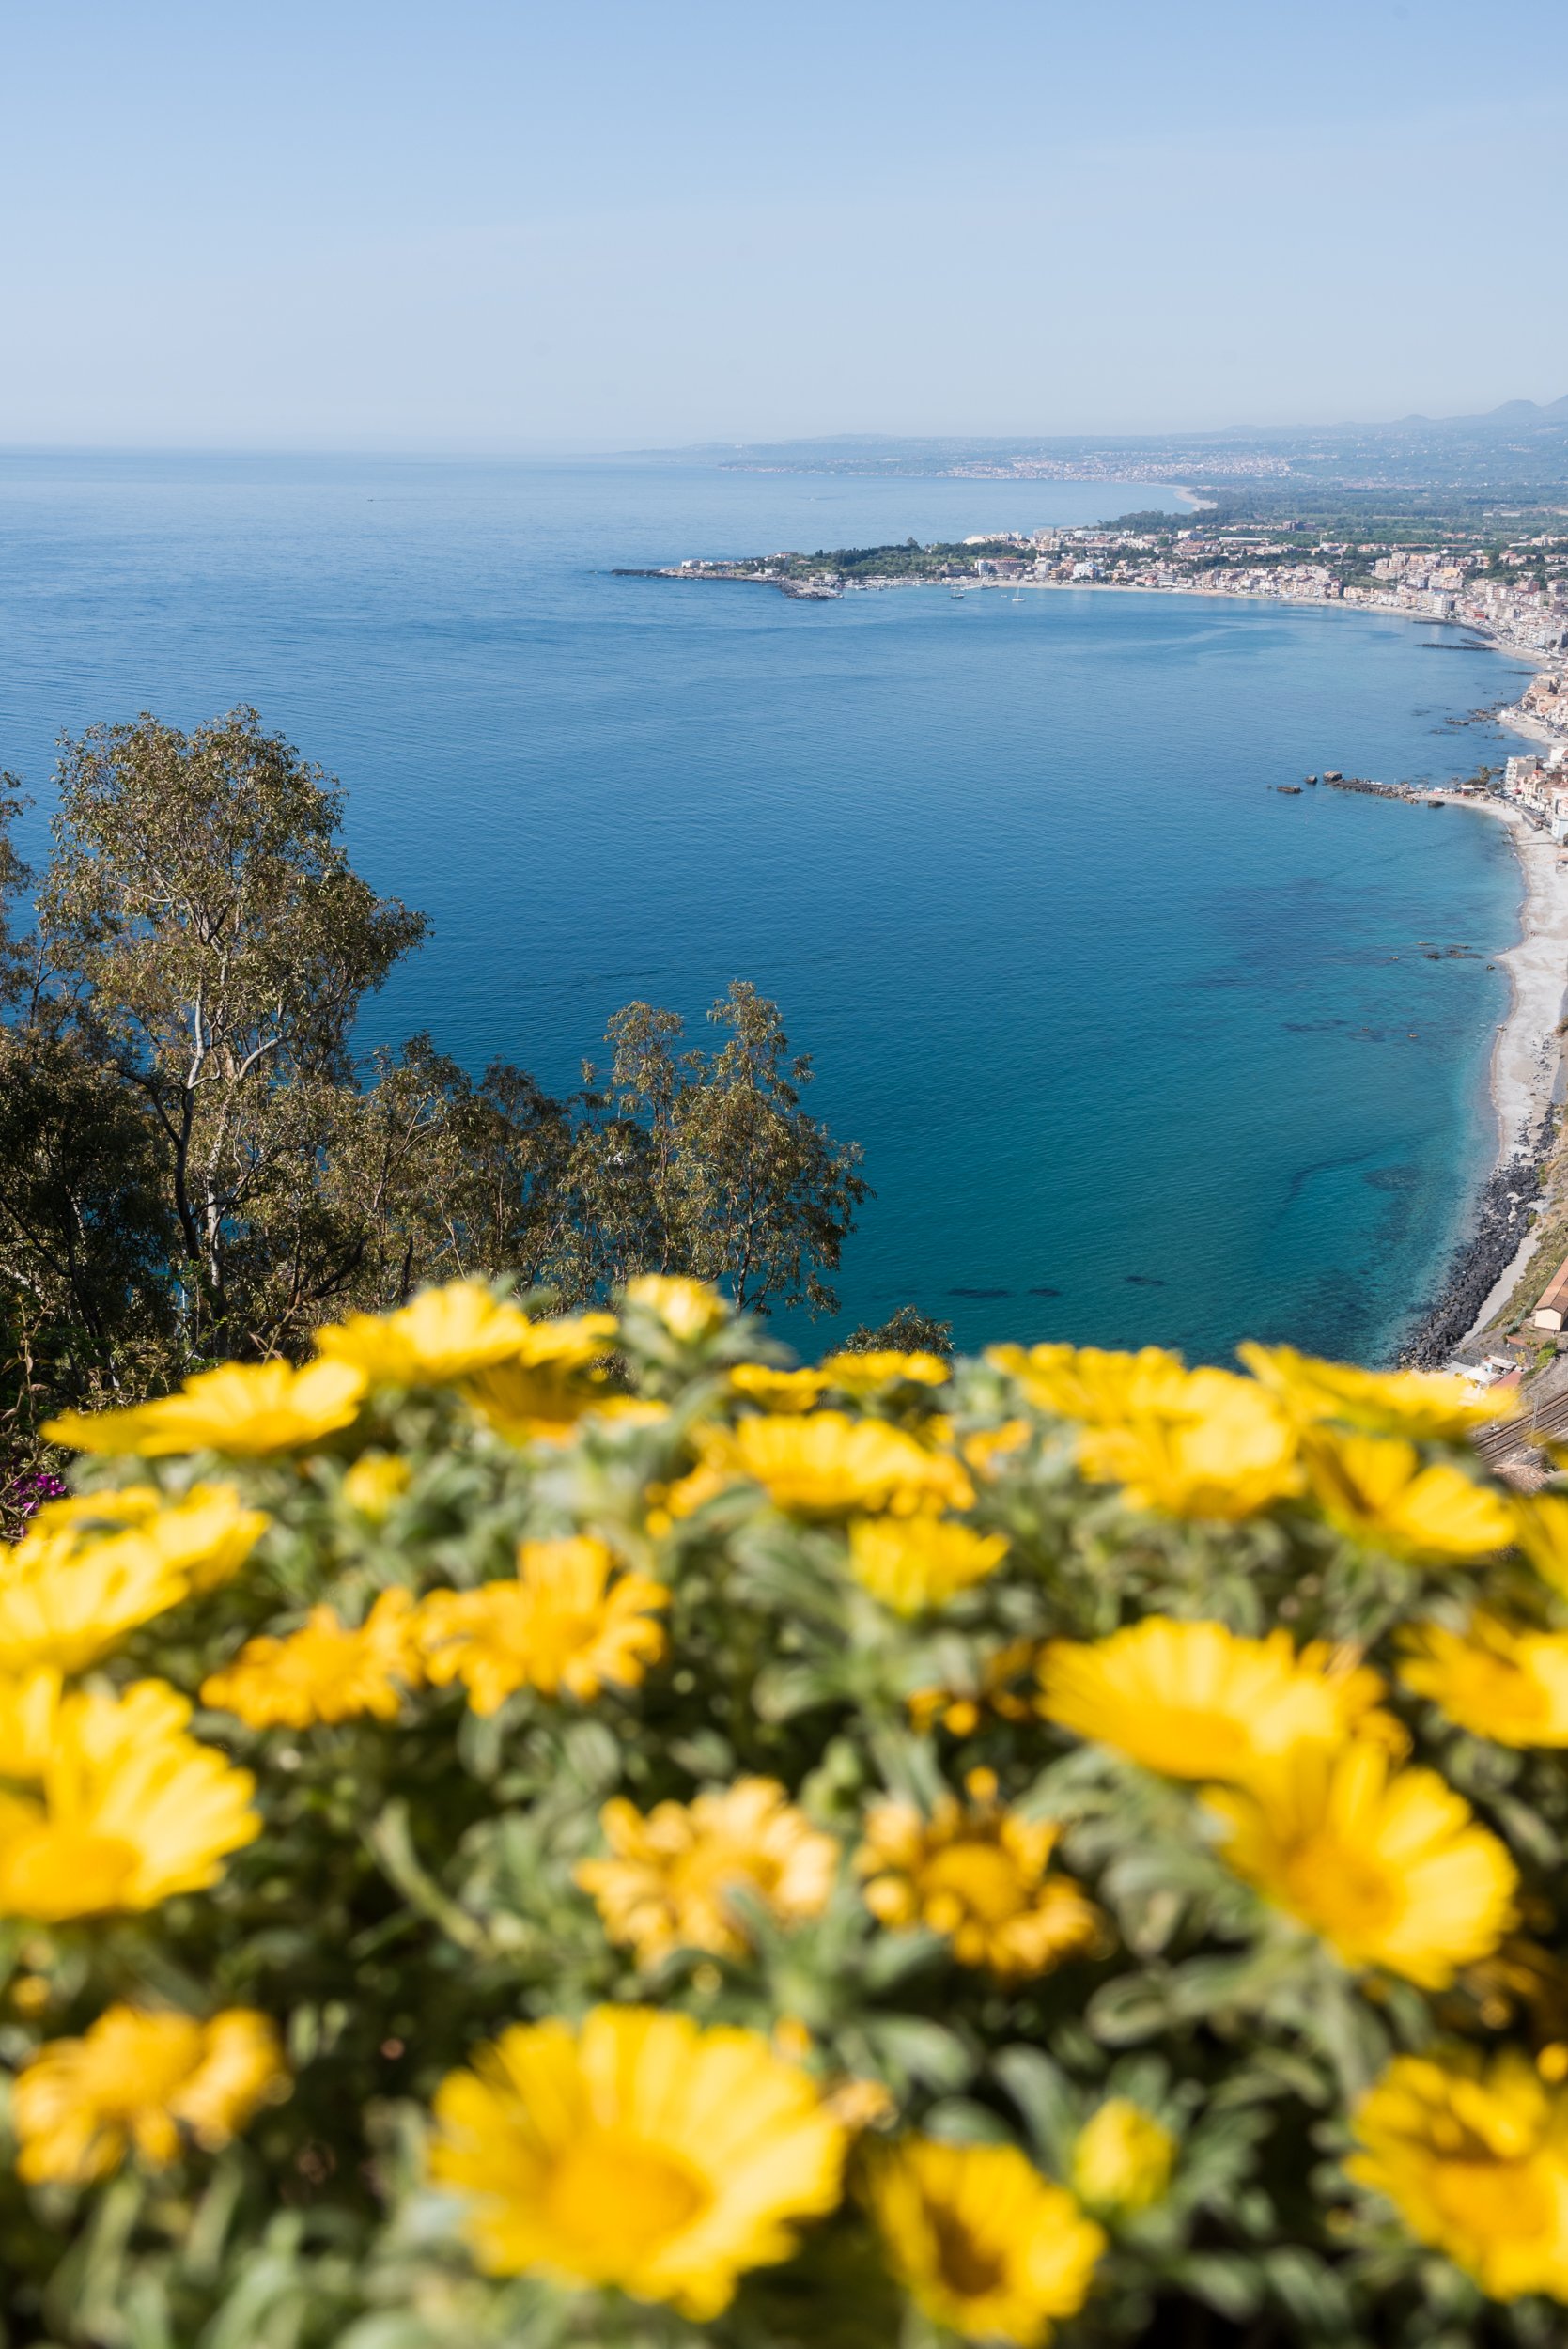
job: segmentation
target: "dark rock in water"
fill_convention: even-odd
[[[1048,1285],[1036,1285],[1029,1288],[1026,1293],[1031,1296],[1049,1298],[1058,1298],[1063,1293],[1058,1288]]]
[[[1161,1288],[1168,1284],[1165,1281],[1155,1276],[1134,1275],[1125,1276],[1126,1283],[1148,1288]]]
[[[1539,1131],[1512,1162],[1494,1171],[1482,1193],[1470,1236],[1453,1254],[1438,1295],[1426,1311],[1399,1359],[1405,1366],[1435,1369],[1447,1361],[1473,1326],[1493,1286],[1512,1261],[1529,1225],[1522,1209],[1540,1196],[1546,1136]]]
[[[981,1299],[998,1299],[1010,1298],[1013,1293],[1009,1289],[999,1287],[954,1286],[947,1293],[954,1297]]]

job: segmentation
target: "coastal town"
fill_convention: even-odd
[[[1568,756],[1568,532],[1514,537],[1473,531],[1423,544],[1312,536],[1289,519],[1265,531],[1196,521],[1183,527],[1154,513],[1106,525],[971,536],[959,541],[712,560],[692,558],[640,576],[768,584],[798,599],[817,600],[914,585],[943,585],[955,598],[994,590],[1096,589],[1214,596],[1363,609],[1455,628],[1454,649],[1471,644],[1514,654],[1539,672],[1505,716],[1514,729]],[[1555,825],[1558,806],[1524,797],[1522,783],[1513,795]],[[1543,791],[1568,786],[1568,770],[1555,782],[1531,786]],[[1538,769],[1560,765],[1548,756]]]

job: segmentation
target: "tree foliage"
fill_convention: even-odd
[[[511,1271],[573,1303],[599,1297],[640,1268],[710,1276],[748,1307],[833,1308],[830,1274],[865,1191],[854,1147],[838,1144],[800,1107],[810,1063],[791,1054],[777,1008],[740,981],[713,1010],[722,1039],[711,1053],[685,1048],[678,1016],[639,1002],[613,1016],[608,1076],[562,1099],[506,1060],[473,1077],[422,1033],[398,1050],[358,1055],[354,1027],[366,1000],[427,934],[427,920],[353,872],[341,839],[342,791],[245,708],[186,734],[149,716],[64,740],[53,848],[30,933],[0,926],[0,1272],[10,1367],[3,1407],[19,1439],[45,1401],[147,1392],[212,1357],[299,1359],[318,1322],[349,1309],[390,1309],[429,1280]],[[10,837],[21,799],[0,790],[0,906],[23,897],[33,881]]]

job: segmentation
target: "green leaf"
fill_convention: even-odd
[[[921,2123],[924,2134],[950,2142],[963,2144],[1009,2144],[1015,2141],[1011,2131],[997,2113],[972,2100],[960,2097],[943,2097],[931,2106]]]
[[[955,2091],[968,2083],[975,2069],[973,2059],[957,2035],[941,2025],[916,2016],[881,2015],[867,2017],[862,2027],[867,2040],[883,2062],[936,2090]]]
[[[1005,2047],[993,2059],[991,2069],[1021,2114],[1038,2155],[1046,2166],[1060,2175],[1066,2173],[1078,2123],[1077,2108],[1069,2083],[1058,2066],[1040,2049],[1022,2046]]]

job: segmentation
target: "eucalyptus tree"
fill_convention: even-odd
[[[766,1313],[776,1306],[833,1313],[839,1300],[822,1276],[835,1269],[868,1187],[859,1173],[860,1146],[837,1142],[804,1108],[800,1094],[814,1075],[808,1055],[792,1055],[778,1006],[747,981],[736,981],[706,1015],[726,1034],[718,1050],[680,1049],[685,1030],[677,1015],[635,1002],[614,1017],[606,1034],[613,1054],[607,1089],[595,1094],[596,1074],[588,1069],[589,1108],[570,1170],[579,1196],[574,1224],[585,1252],[578,1286],[599,1289],[636,1268],[682,1272],[715,1282],[742,1308]]]
[[[425,917],[376,894],[349,866],[338,834],[343,795],[251,709],[240,708],[187,735],[149,716],[63,741],[53,854],[39,904],[42,983],[94,1050],[117,1071],[149,1114],[172,1209],[177,1277],[194,1350],[267,1350],[268,1335],[249,1308],[256,1284],[256,1245],[285,1202],[294,1257],[287,1283],[301,1308],[334,1294],[343,1237],[318,1214],[299,1215],[352,1081],[349,1032],[363,1000],[425,935]]]

